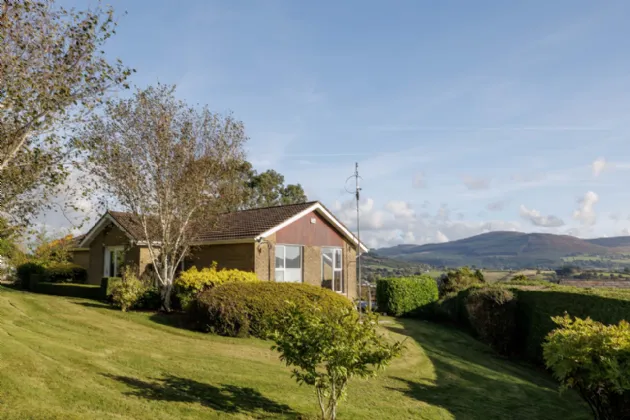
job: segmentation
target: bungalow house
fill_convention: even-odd
[[[184,269],[193,265],[198,268],[209,267],[215,260],[220,268],[233,268],[256,273],[259,279],[268,281],[305,283],[329,288],[352,299],[357,296],[356,269],[356,254],[357,238],[327,209],[319,202],[304,203],[253,209],[223,214],[215,225],[199,232],[189,255],[184,262]],[[73,254],[74,261],[88,269],[88,284],[99,284],[103,277],[118,276],[123,263],[138,267],[140,275],[149,269],[151,260],[148,248],[143,245],[142,229],[136,218],[130,213],[108,211],[99,220],[80,240]],[[367,252],[367,248],[361,243],[362,252]]]

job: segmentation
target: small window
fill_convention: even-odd
[[[291,282],[302,283],[302,246],[282,245],[277,245],[275,249],[275,280],[278,282]]]
[[[343,276],[342,261],[342,252],[341,248],[322,248],[322,285],[335,291],[341,293],[345,293],[345,288]]]
[[[104,264],[104,277],[120,277],[124,263],[125,252],[124,251],[124,247],[105,247]]]

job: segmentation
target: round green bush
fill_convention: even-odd
[[[468,323],[478,337],[501,354],[509,355],[513,350],[516,331],[516,315],[517,301],[513,292],[507,289],[494,287],[471,289],[465,300],[465,306],[468,317]]]
[[[395,316],[402,316],[418,310],[426,305],[430,304],[438,299],[438,288],[435,279],[428,275],[420,275],[422,276],[389,278],[381,279],[377,280],[377,288],[376,295],[379,311]]]
[[[68,283],[85,284],[87,281],[87,270],[80,266],[69,262],[64,262],[60,263],[53,263],[46,266],[45,279],[46,282],[55,283]]]
[[[240,282],[224,284],[200,293],[188,308],[189,319],[196,329],[221,335],[238,337],[253,336],[265,339],[272,330],[275,316],[287,307],[288,302],[292,302],[298,305],[307,304],[314,304],[326,311],[353,307],[352,303],[346,298],[328,289],[304,284],[267,282],[245,283]]]
[[[29,290],[30,288],[30,280],[32,275],[39,276],[39,281],[45,276],[46,270],[44,266],[38,263],[32,262],[28,262],[18,266],[16,269],[16,275],[21,284],[22,288]]]

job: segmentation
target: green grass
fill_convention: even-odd
[[[95,302],[82,299],[33,294],[0,287],[0,419],[150,419],[279,418],[317,418],[316,400],[312,389],[296,384],[267,342],[255,339],[233,339],[191,332],[170,326],[178,318],[146,313],[122,313]],[[395,361],[378,379],[350,382],[349,399],[340,405],[340,419],[554,419],[573,420],[590,418],[588,410],[572,392],[560,396],[556,385],[545,374],[493,356],[488,348],[458,331],[421,321],[384,319],[383,331],[394,339],[407,338],[405,356]]]

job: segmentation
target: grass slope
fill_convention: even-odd
[[[191,332],[165,325],[163,317],[145,313],[122,313],[88,300],[31,294],[0,287],[0,419],[126,419],[317,418],[316,400],[311,389],[298,386],[290,377],[290,371],[279,362],[277,354],[269,350],[270,343],[254,339],[233,339]],[[340,406],[340,419],[557,419],[589,419],[588,411],[573,394],[559,395],[555,384],[543,374],[493,356],[486,347],[459,332],[440,326],[412,320],[397,321],[386,318],[383,329],[386,334],[398,339],[408,336],[406,353],[377,380],[351,382],[349,400]]]

